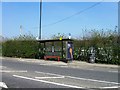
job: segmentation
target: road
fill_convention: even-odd
[[[117,88],[120,83],[118,83],[118,72],[117,72],[112,69],[112,71],[110,72],[106,70],[91,70],[89,68],[87,69],[69,68],[57,66],[49,65],[44,65],[37,63],[31,63],[18,61],[9,59],[10,60],[4,59],[2,61],[2,67],[0,72],[2,73],[2,82],[4,82],[6,84],[7,88],[73,88],[90,89],[90,88],[94,89],[99,88],[99,89],[112,88]]]

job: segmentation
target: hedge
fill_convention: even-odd
[[[5,42],[3,42],[2,47],[2,56],[12,57],[16,57],[31,58],[38,58],[39,46],[38,42],[34,40],[9,40]]]

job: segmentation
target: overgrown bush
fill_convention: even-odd
[[[89,33],[89,38],[86,34],[86,37],[83,37],[83,38],[79,40],[75,40],[74,43],[74,45],[75,49],[74,47],[75,54],[74,52],[75,59],[80,59],[76,56],[81,56],[80,60],[85,61],[87,60],[85,52],[86,54],[89,48],[90,47],[94,47],[96,51],[96,56],[97,60],[95,60],[99,63],[117,64],[120,64],[120,44],[118,42],[118,33],[116,29],[114,31],[110,30],[109,30],[105,32],[102,32],[105,30],[99,31],[101,30],[91,30],[91,33]],[[84,33],[88,33],[86,32],[88,31],[84,32]]]
[[[2,43],[2,54],[3,56],[12,57],[16,57],[31,58],[38,58],[39,43],[32,37],[31,36],[27,36],[23,35],[25,36],[21,36],[12,40],[8,40]]]

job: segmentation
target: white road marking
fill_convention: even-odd
[[[120,84],[120,83],[114,82],[105,81],[92,79],[82,78],[70,76],[59,75],[59,74],[48,73],[36,71],[34,72],[39,73],[47,74],[51,75],[62,76],[75,79],[82,80],[91,81],[95,82],[104,83],[116,84]]]
[[[107,71],[109,72],[118,73],[118,71]]]
[[[65,77],[62,75],[50,73],[47,73],[43,72],[35,71],[36,73],[40,73],[44,74],[53,75],[60,77]]]
[[[107,83],[116,84],[120,84],[120,83],[112,82],[106,81],[96,80],[92,79],[82,78],[70,76],[64,76],[66,77],[76,79],[82,80],[91,81],[102,83]]]
[[[26,79],[36,81],[46,83],[57,85],[62,86],[74,88],[84,88],[82,87],[76,86],[64,84],[53,82],[42,80],[31,78],[22,76],[16,75],[12,75],[15,77]]]
[[[65,77],[63,76],[61,77],[34,77],[37,79],[50,79],[48,78],[52,79],[63,78]]]
[[[110,87],[100,87],[100,89],[107,89],[116,88],[120,88],[120,86],[112,86]]]
[[[87,70],[92,70],[92,71],[96,69],[89,69]]]
[[[20,59],[20,61],[26,61],[21,59]]]
[[[18,71],[6,70],[0,70],[0,72],[10,73],[14,72],[18,72],[19,73],[20,72],[27,72],[27,70],[23,70],[23,71],[22,70]]]
[[[5,66],[0,66],[0,70],[2,68],[8,68]]]
[[[54,65],[56,64],[49,63],[45,64],[47,63],[41,63],[43,64],[38,64],[41,65],[45,66],[48,65],[46,66]]]
[[[57,66],[59,67],[68,68],[68,66]]]
[[[0,87],[3,88],[8,88],[6,84],[4,82],[0,82]]]

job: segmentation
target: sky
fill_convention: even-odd
[[[2,3],[0,1],[0,35],[2,35]]]
[[[72,37],[76,38],[77,37],[82,37],[83,35],[83,30],[88,29],[86,30],[96,29],[100,30],[102,29],[106,30],[106,28],[113,30],[118,24],[118,3],[116,2],[103,2],[99,4],[94,7],[84,11],[85,12],[80,13],[80,14],[74,15],[75,13],[79,12],[93,5],[98,2],[43,2],[42,5],[42,39],[44,39],[49,38],[55,34],[62,33],[60,34],[64,33],[65,35],[69,35],[67,34],[71,33]],[[21,34],[32,34],[36,37],[38,37],[39,27],[39,19],[40,15],[39,13],[40,11],[39,2],[2,2],[2,4],[0,4],[0,10],[2,7],[2,35],[5,37],[12,38],[20,35]],[[53,23],[60,20],[70,16],[75,15],[72,17],[56,24],[51,24]],[[20,33],[20,26],[22,26],[22,30]]]

